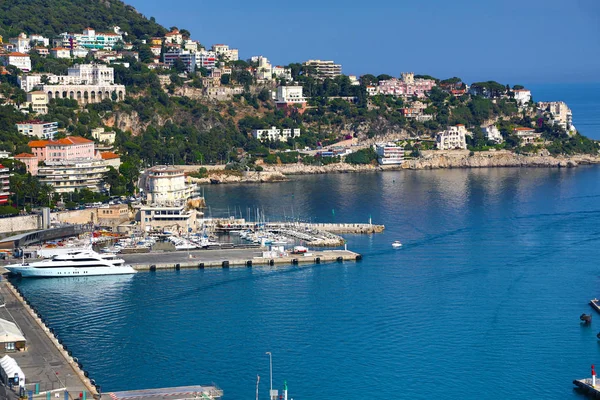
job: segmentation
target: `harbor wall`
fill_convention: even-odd
[[[41,219],[42,219],[40,215],[28,215],[26,216],[19,216],[4,218],[0,218],[0,233],[5,233],[10,234],[27,231],[40,229],[41,225]]]

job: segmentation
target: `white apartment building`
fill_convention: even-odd
[[[141,186],[145,191],[147,201],[152,204],[164,205],[169,204],[174,204],[184,202],[194,194],[194,186],[187,184],[183,169],[173,166],[159,165],[146,170],[141,178]]]
[[[63,47],[55,47],[51,49],[50,48],[49,55],[55,58],[62,59],[67,59],[71,58],[71,51],[69,48]]]
[[[513,91],[514,95],[514,98],[517,102],[519,106],[523,106],[530,102],[531,100],[531,93],[529,90],[525,89],[518,89]]]
[[[498,144],[503,142],[504,140],[498,128],[494,125],[490,125],[488,126],[482,126],[481,128],[485,136],[488,141],[492,141]]]
[[[6,55],[2,56],[3,64],[5,66],[12,65],[24,72],[29,72],[31,69],[31,60],[29,55],[22,53],[17,52],[13,52]]]
[[[541,133],[537,133],[536,134],[535,129],[526,127],[516,127],[518,128],[514,128],[513,133],[517,135],[522,143],[532,143],[541,138]]]
[[[64,33],[60,34],[60,47],[71,47],[72,43],[73,48],[82,47],[88,49],[106,49],[111,50],[116,45],[123,42],[123,36],[114,32],[96,32],[95,29],[88,27],[81,34],[75,33]]]
[[[41,139],[51,140],[58,132],[58,122],[47,122],[36,120],[29,120],[31,121],[26,121],[16,124],[17,129],[19,133],[30,136],[34,136]]]
[[[564,129],[568,132],[574,132],[576,129],[573,123],[572,111],[565,102],[559,101],[553,102],[539,102],[537,106],[538,110],[538,114],[544,115],[548,117],[552,123],[560,125]]]
[[[299,128],[293,129],[279,129],[273,126],[269,129],[257,129],[252,131],[253,137],[261,141],[265,140],[276,141],[286,141],[291,138],[295,138],[300,136],[301,133]]]
[[[304,63],[304,67],[310,67],[314,68],[314,72],[311,74],[314,76],[321,79],[330,78],[334,78],[342,74],[342,68],[341,64],[335,64],[334,61],[314,60],[309,60]]]
[[[231,49],[230,50],[229,45],[223,44],[216,44],[212,46],[212,51],[218,56],[222,56],[224,60],[229,61],[238,61],[239,59],[239,53],[238,49]]]
[[[116,136],[116,133],[112,131],[108,132],[105,131],[104,128],[100,127],[99,128],[95,128],[91,130],[91,134],[93,138],[101,142],[109,144],[114,144]]]
[[[33,112],[39,114],[44,115],[42,114],[47,114],[48,110],[48,97],[46,93],[42,91],[34,91],[26,94],[27,103],[21,105],[28,109],[30,105],[33,111]]]
[[[306,104],[306,99],[303,95],[303,86],[280,86],[277,88],[276,101],[277,104]]]
[[[209,70],[216,68],[217,57],[215,53],[211,51],[203,51],[195,52],[179,49],[173,49],[163,54],[163,59],[164,63],[168,68],[172,67],[177,59],[180,59],[186,66],[187,72],[193,72],[198,68],[204,67]]]
[[[273,68],[271,64],[267,58],[262,56],[258,56],[257,61],[258,65],[256,69],[256,80],[271,80],[273,75]]]
[[[101,160],[82,159],[80,160],[50,161],[46,161],[44,166],[39,166],[37,174],[40,179],[41,183],[52,185],[57,193],[68,193],[76,190],[88,189],[97,192],[107,189],[104,183],[104,176],[108,169],[107,163]]]
[[[380,165],[391,165],[400,164],[404,161],[404,157],[405,153],[404,148],[393,143],[382,143],[374,145],[375,149],[378,156],[378,161]]]
[[[287,81],[292,81],[292,77],[291,70],[290,68],[286,68],[282,66],[276,66],[272,68],[272,72],[273,76],[277,79],[284,79]]]
[[[466,135],[471,135],[471,133],[467,131],[464,125],[460,124],[459,125],[450,127],[444,131],[440,132],[436,135],[436,145],[437,149],[442,150],[465,149],[467,148],[466,141]]]

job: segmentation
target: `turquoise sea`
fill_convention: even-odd
[[[260,378],[260,398],[268,399],[269,359],[265,352],[272,351],[274,386],[280,390],[287,379],[292,399],[379,399],[584,398],[573,391],[571,380],[589,376],[590,364],[600,362],[600,315],[595,315],[591,326],[580,325],[579,314],[592,312],[587,302],[600,294],[600,167],[586,166],[574,169],[493,169],[414,171],[298,177],[290,182],[264,185],[206,186],[206,196],[213,214],[259,206],[272,218],[287,216],[323,222],[373,222],[387,225],[383,235],[347,236],[349,248],[365,255],[362,262],[294,266],[169,271],[137,274],[133,276],[19,281],[20,287],[104,391],[209,383],[214,382],[225,390],[225,399],[254,399],[257,374]],[[580,106],[566,95],[553,97],[567,101],[575,111],[575,124],[589,136],[600,138],[597,116],[600,106],[598,97],[580,95]],[[393,240],[402,240],[403,249],[392,249]],[[577,113],[593,103],[585,117]]]

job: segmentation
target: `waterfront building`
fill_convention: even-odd
[[[281,109],[285,109],[289,111],[294,108],[298,109],[298,113],[304,113],[306,106],[306,99],[303,95],[303,86],[280,86],[277,88],[276,101],[275,99],[276,107]]]
[[[91,130],[91,134],[93,138],[101,142],[108,144],[114,144],[116,136],[116,133],[113,131],[107,132],[101,127],[97,128],[95,128]]]
[[[1,56],[4,66],[11,65],[19,69],[24,72],[29,72],[31,69],[31,63],[30,56],[26,54],[18,52],[12,52],[8,54]]]
[[[308,74],[315,77],[319,79],[334,78],[342,74],[342,68],[341,64],[335,64],[334,61],[328,60],[309,60],[304,63],[304,66],[308,68]]]
[[[46,93],[42,91],[34,91],[26,94],[27,102],[23,104],[21,108],[29,108],[30,105],[34,113],[41,114],[47,114],[48,110],[48,97]]]
[[[568,132],[574,132],[577,130],[573,124],[572,116],[572,112],[565,102],[559,101],[555,101],[553,102],[539,102],[537,105],[538,110],[538,114],[545,116],[549,119],[551,123],[559,125]]]
[[[192,196],[194,192],[194,185],[187,184],[183,169],[173,166],[160,165],[147,169],[141,177],[141,181],[140,187],[144,189],[146,195],[146,199],[148,203],[161,205],[178,203],[186,200]]]
[[[37,174],[41,183],[52,185],[56,193],[68,193],[77,190],[88,189],[95,192],[107,190],[104,181],[104,176],[109,169],[106,163],[101,160],[89,159],[67,159],[63,161],[46,161],[44,166],[38,167]]]
[[[88,49],[105,49],[112,50],[118,43],[122,43],[123,39],[122,35],[114,32],[96,32],[94,28],[87,27],[81,34],[77,33],[61,33],[59,36],[59,47],[66,47],[73,49],[80,47]]]
[[[517,135],[523,144],[524,143],[532,143],[541,138],[541,133],[537,133],[536,134],[535,129],[526,127],[516,127],[518,128],[514,128],[513,133]]]
[[[9,168],[0,165],[0,205],[4,205],[8,204],[10,195],[10,180],[9,182],[10,177]]]
[[[39,161],[36,155],[29,153],[21,153],[14,156],[14,159],[19,161],[25,164],[27,172],[34,176],[36,176],[38,172],[38,167]]]
[[[217,57],[221,56],[225,61],[238,61],[239,57],[239,53],[238,49],[230,49],[229,45],[223,44],[214,44],[211,49],[217,56]]]
[[[378,160],[379,164],[384,165],[389,165],[400,164],[404,161],[404,157],[405,153],[404,148],[393,143],[381,143],[375,145],[375,150],[378,156]]]
[[[30,136],[34,136],[41,139],[53,139],[58,132],[58,122],[47,122],[36,120],[31,120],[22,122],[16,124],[17,129],[19,133]]]
[[[465,149],[467,148],[466,141],[466,135],[471,135],[471,133],[467,131],[464,125],[460,124],[455,126],[449,127],[444,131],[440,132],[436,135],[436,145],[437,149],[442,150]]]
[[[181,234],[187,233],[188,229],[197,230],[196,222],[200,213],[195,210],[189,210],[182,204],[177,205],[155,205],[141,206],[136,216],[136,220],[140,223],[141,230],[145,232],[153,230],[168,230],[172,232],[177,232]]]
[[[419,98],[424,98],[436,84],[434,80],[430,79],[415,78],[413,73],[401,73],[401,79],[392,78],[392,79],[380,81],[378,84],[377,93],[379,94],[390,95],[398,97],[403,97],[405,98],[415,96]]]
[[[514,95],[514,99],[517,101],[518,105],[522,107],[531,101],[531,93],[529,90],[525,89],[517,89],[513,91]]]
[[[273,126],[269,129],[256,129],[252,131],[253,137],[257,139],[262,141],[266,140],[277,141],[286,141],[291,138],[299,137],[301,132],[299,128],[293,129],[279,129]]]
[[[503,142],[504,140],[498,128],[494,125],[490,125],[488,126],[482,126],[481,128],[487,140],[498,144]]]

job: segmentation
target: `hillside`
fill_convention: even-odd
[[[152,19],[147,19],[132,7],[119,0],[2,0],[0,4],[0,34],[5,38],[16,36],[21,32],[40,34],[52,37],[63,32],[80,32],[89,25],[100,32],[116,25],[129,34],[128,40],[149,36],[160,36],[167,30]]]

